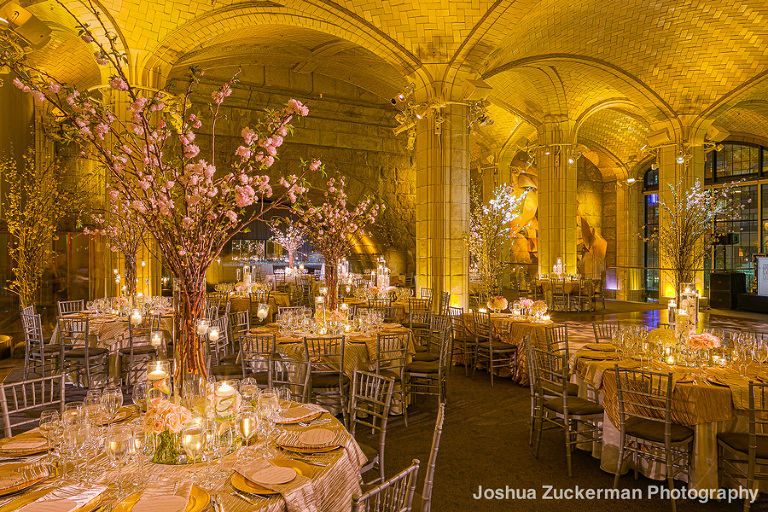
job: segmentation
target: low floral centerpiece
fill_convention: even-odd
[[[688,344],[689,348],[697,350],[709,350],[720,347],[721,343],[721,339],[713,334],[704,332],[704,333],[691,335],[688,339]]]
[[[664,347],[670,347],[676,345],[677,339],[673,330],[666,328],[657,328],[652,330],[648,334],[647,339],[649,343],[660,344]]]
[[[344,330],[344,325],[347,320],[347,316],[346,312],[338,309],[327,314],[326,318],[328,326],[332,333],[336,335],[341,334]]]
[[[192,418],[192,414],[187,408],[175,404],[166,398],[158,397],[148,401],[147,412],[143,421],[144,431],[155,435],[155,453],[151,460],[153,463],[164,464],[178,464],[180,451],[180,443],[179,436],[184,424]]]
[[[486,305],[491,310],[495,312],[501,311],[507,309],[509,305],[507,299],[502,296],[494,296],[489,299]]]
[[[543,319],[546,314],[548,310],[548,307],[545,301],[541,300],[535,300],[529,308],[529,312],[534,318],[539,319]]]

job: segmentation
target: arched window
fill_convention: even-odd
[[[750,180],[768,177],[768,149],[759,145],[737,142],[727,142],[718,145],[716,150],[707,153],[705,163],[705,183],[709,184],[727,182],[742,179]]]

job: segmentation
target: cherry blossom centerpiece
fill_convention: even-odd
[[[92,14],[101,27],[93,31],[75,18],[82,40],[93,45],[97,62],[112,73],[108,88],[100,88],[98,96],[61,83],[23,58],[19,60],[7,54],[0,54],[0,67],[7,66],[16,76],[13,83],[38,101],[51,107],[61,125],[63,139],[78,146],[83,156],[95,160],[107,170],[109,180],[108,199],[120,209],[130,211],[156,240],[163,265],[175,278],[175,300],[177,305],[174,382],[180,393],[186,379],[204,382],[206,370],[203,338],[196,331],[196,325],[203,315],[205,300],[205,273],[229,239],[256,219],[264,219],[268,211],[294,203],[305,190],[303,178],[306,173],[320,169],[320,161],[304,162],[297,174],[274,180],[270,169],[285,138],[292,131],[291,122],[294,116],[308,116],[308,108],[294,98],[283,108],[265,110],[259,120],[241,131],[243,142],[236,150],[236,160],[230,168],[219,168],[215,141],[221,106],[231,94],[236,77],[215,90],[205,116],[191,107],[191,95],[203,72],[193,68],[183,90],[177,94],[136,85],[128,77],[133,75],[117,37],[105,27],[101,11],[93,10]],[[209,146],[204,159],[195,133],[206,123],[210,128]]]
[[[344,177],[331,177],[327,184],[327,189],[324,193],[324,200],[320,205],[315,205],[305,197],[294,205],[293,209],[298,219],[295,224],[302,231],[318,252],[322,254],[325,262],[325,279],[327,290],[324,306],[330,311],[336,310],[338,301],[338,263],[351,252],[351,238],[364,231],[367,226],[374,223],[378,212],[385,206],[374,203],[373,197],[367,197],[350,209],[347,203],[347,195],[344,189],[345,181]]]

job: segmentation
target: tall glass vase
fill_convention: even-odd
[[[125,254],[124,258],[125,276],[126,294],[131,300],[135,298],[137,283],[137,272],[136,253],[132,254]]]
[[[326,299],[326,307],[328,311],[334,311],[337,309],[338,299],[338,261],[330,261],[326,260],[325,265],[325,281],[327,290]]]
[[[207,383],[206,342],[205,333],[198,333],[198,323],[204,316],[206,294],[204,277],[190,282],[178,282],[178,288],[174,291],[176,306],[175,326],[177,335],[174,345],[174,381],[177,394],[182,397],[190,395],[203,395],[205,390],[204,383]]]

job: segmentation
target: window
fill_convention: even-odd
[[[659,172],[654,163],[651,168],[646,171],[644,175],[644,189],[648,191],[651,190],[659,190]]]
[[[646,300],[651,297],[658,298],[659,284],[659,271],[656,269],[659,267],[658,242],[652,236],[658,232],[659,226],[659,195],[654,193],[644,195],[644,265],[645,269],[643,278],[645,282]]]
[[[721,150],[707,152],[705,163],[705,183],[709,184],[742,179],[758,178],[768,173],[766,165],[766,149],[756,145],[743,143],[723,143]]]

